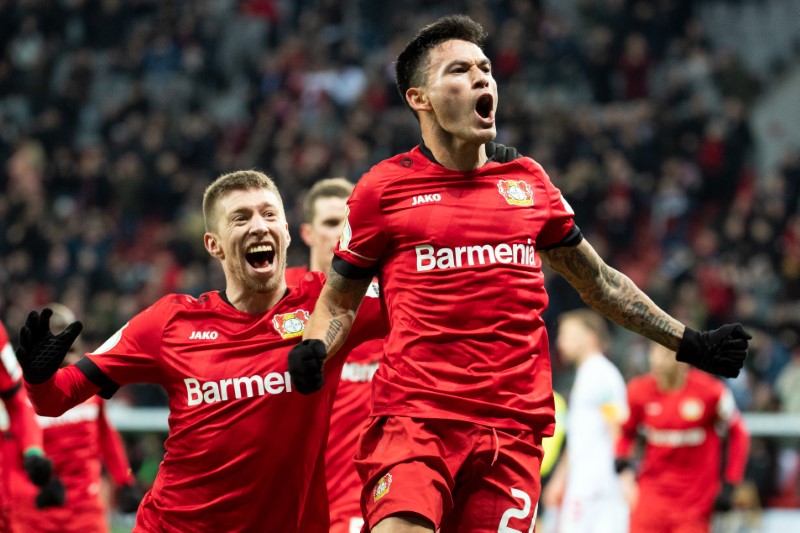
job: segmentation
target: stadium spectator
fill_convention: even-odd
[[[15,531],[59,532],[101,533],[109,531],[109,511],[103,502],[101,470],[104,465],[111,478],[115,491],[112,502],[121,513],[135,513],[141,499],[141,493],[131,472],[121,438],[107,421],[103,400],[95,396],[55,418],[37,417],[43,432],[44,450],[53,462],[54,473],[63,482],[64,500],[62,505],[40,508],[41,497],[37,500],[38,490],[17,470],[12,471],[11,492],[12,507],[11,513]],[[61,304],[55,303],[48,305],[53,311],[51,326],[55,333],[59,333],[76,320],[73,312]],[[75,363],[83,354],[80,336],[72,345],[62,365]]]
[[[39,415],[56,416],[96,394],[108,399],[123,384],[141,381],[160,384],[168,391],[170,410],[170,435],[165,444],[166,452],[153,488],[144,496],[136,518],[135,531],[259,531],[314,532],[328,531],[327,495],[324,474],[324,450],[331,404],[346,353],[326,368],[328,387],[314,398],[298,395],[287,371],[286,349],[299,341],[306,320],[322,286],[323,275],[311,272],[297,288],[288,289],[284,280],[286,251],[289,243],[288,227],[278,189],[269,177],[257,171],[239,171],[223,175],[209,185],[203,198],[203,214],[208,228],[203,240],[209,254],[220,261],[225,278],[225,289],[205,293],[199,298],[177,294],[167,295],[128,322],[103,345],[74,364],[58,368],[82,326],[76,321],[55,336],[48,327],[52,310],[32,311],[21,331],[17,352],[26,388]],[[365,313],[354,342],[383,336],[384,330],[375,299],[367,298]]]
[[[623,326],[678,350],[678,358],[713,372],[734,377],[745,359],[748,336],[739,324],[700,334],[663,312],[625,276],[605,264],[574,224],[572,210],[538,163],[492,142],[496,134],[497,87],[482,48],[486,34],[482,27],[468,16],[453,14],[422,28],[397,57],[397,88],[420,123],[421,145],[381,162],[361,178],[348,203],[348,215],[330,275],[299,346],[289,353],[293,380],[317,385],[297,389],[310,394],[321,384],[322,362],[342,346],[373,275],[378,273],[391,327],[380,367],[374,377],[372,421],[360,441],[356,460],[364,487],[361,500],[367,528],[372,531],[482,531],[512,527],[525,530],[533,527],[540,492],[541,437],[552,435],[554,417],[547,335],[540,315],[547,305],[541,262],[565,277],[591,307]]]
[[[560,359],[577,369],[568,404],[567,447],[542,498],[548,509],[560,509],[556,532],[602,531],[627,533],[629,512],[614,465],[616,441],[620,433],[620,427],[626,417],[627,405],[624,380],[618,369],[604,355],[609,346],[610,334],[604,319],[591,310],[579,309],[563,313],[560,318],[556,342]]]
[[[359,436],[366,425],[370,410],[370,396],[371,382],[383,352],[383,339],[377,339],[360,344],[351,350],[343,367],[330,418],[330,428],[326,450],[326,474],[331,522],[330,533],[350,533],[359,532],[363,523],[360,506],[361,483],[353,461]],[[300,234],[310,251],[308,266],[286,268],[287,285],[291,286],[299,283],[308,271],[325,273],[330,271],[334,248],[340,237],[346,214],[346,202],[354,187],[352,183],[343,178],[331,178],[318,181],[305,195],[303,202],[304,221],[300,229]],[[377,282],[370,287],[378,297]]]
[[[733,488],[742,481],[748,455],[749,435],[730,392],[722,382],[675,360],[675,352],[654,343],[650,349],[649,358],[651,369],[649,374],[631,380],[628,385],[629,418],[625,422],[616,450],[618,471],[625,473],[635,466],[634,448],[640,431],[645,437],[635,481],[628,474],[623,477],[629,484],[626,490],[631,506],[631,531],[646,533],[654,532],[699,533],[711,531],[711,518],[714,511],[729,511],[733,506]],[[717,427],[724,426],[725,447]]]

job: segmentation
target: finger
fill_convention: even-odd
[[[37,328],[39,320],[39,315],[37,311],[30,311],[26,318],[25,324],[22,329],[27,329],[29,333],[33,331]]]
[[[50,330],[49,322],[52,315],[52,310],[49,308],[44,308],[40,314],[37,334],[38,338],[46,337]]]
[[[69,325],[59,336],[65,339],[71,345],[82,331],[83,327],[81,321],[76,321]]]
[[[31,346],[32,342],[31,341],[31,331],[27,324],[22,327],[20,331],[19,340],[20,346],[27,347]]]

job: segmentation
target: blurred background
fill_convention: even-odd
[[[798,444],[800,427],[800,0],[475,0],[379,2],[372,0],[0,0],[0,318],[14,338],[28,311],[55,300],[69,305],[83,321],[87,343],[97,346],[135,314],[167,292],[199,293],[223,287],[222,273],[203,249],[201,202],[204,187],[219,174],[241,168],[261,168],[274,177],[282,191],[294,237],[289,265],[305,264],[308,255],[299,236],[302,194],[318,179],[337,175],[356,181],[374,163],[418,144],[418,127],[398,95],[393,80],[393,59],[420,26],[448,13],[464,12],[481,22],[490,34],[487,50],[499,85],[498,142],[512,145],[541,163],[575,209],[578,226],[609,264],[626,273],[660,305],[696,329],[712,328],[729,321],[742,321],[754,336],[746,370],[729,384],[754,436],[747,474],[755,520],[779,520],[780,510],[800,507]],[[165,396],[157,387],[127,386],[112,400],[113,421],[124,434],[136,475],[146,487],[157,469],[165,426]],[[626,331],[616,329],[611,357],[628,378],[647,371],[644,342]],[[575,293],[559,276],[549,275],[550,327],[562,312],[583,305]],[[554,356],[554,387],[568,393],[572,375]]]

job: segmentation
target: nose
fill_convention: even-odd
[[[249,231],[250,234],[256,234],[261,235],[267,232],[269,227],[266,220],[260,216],[254,216],[251,221]]]
[[[473,76],[473,87],[478,89],[485,88],[489,86],[490,80],[489,74],[484,71],[484,70],[477,66],[472,66]]]

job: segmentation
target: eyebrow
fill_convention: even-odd
[[[475,62],[471,60],[457,59],[450,62],[446,65],[446,68],[449,69],[455,66],[466,66],[474,64],[472,63],[477,63],[478,66],[491,65],[491,61],[487,58],[483,58]]]

